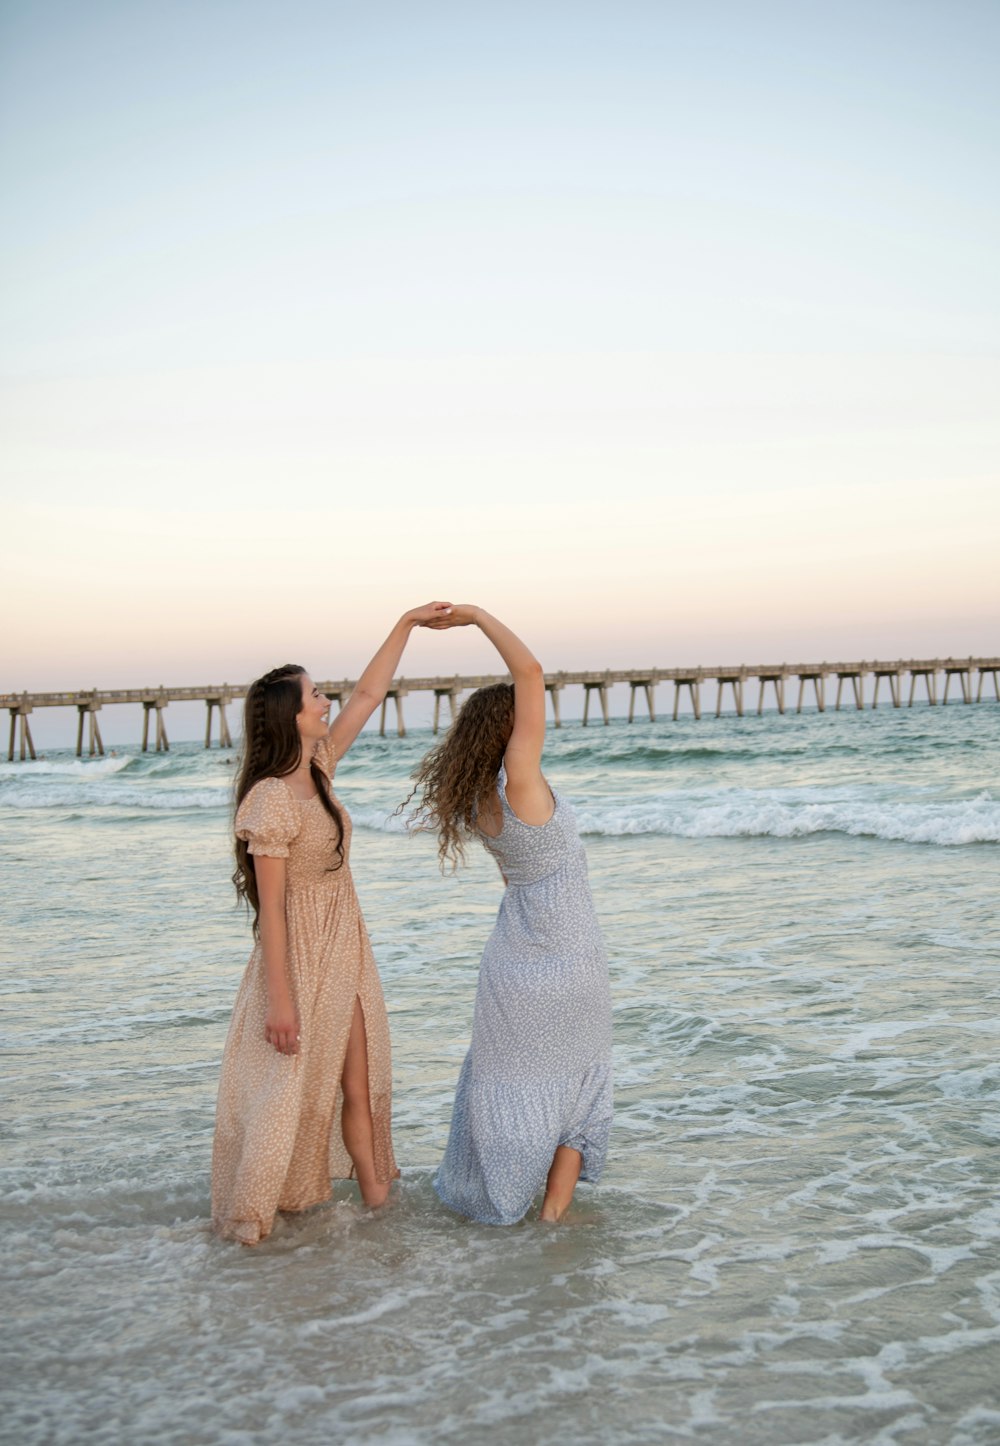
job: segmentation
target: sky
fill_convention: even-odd
[[[0,0],[0,691],[245,680],[290,657],[322,677],[354,676],[402,610],[432,598],[479,602],[516,627],[551,669],[1000,653],[1000,195],[1000,6],[993,0],[756,0],[453,3],[221,0]],[[401,671],[450,674],[497,667],[486,640],[466,632],[415,636]]]

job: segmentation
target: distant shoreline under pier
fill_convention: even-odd
[[[660,683],[673,684],[672,718],[676,721],[682,696],[686,693],[696,720],[702,717],[702,688],[716,684],[714,716],[721,716],[727,696],[737,717],[746,713],[745,684],[757,681],[756,715],[762,714],[769,688],[780,715],[788,711],[787,682],[798,680],[795,711],[801,713],[804,700],[811,697],[820,713],[827,708],[827,687],[836,679],[835,711],[844,702],[862,710],[864,679],[875,679],[871,707],[876,709],[883,684],[883,700],[895,708],[912,707],[919,692],[929,706],[946,705],[954,683],[954,698],[966,704],[981,702],[990,681],[994,699],[1000,701],[1000,658],[965,658],[672,668],[561,671],[544,675],[555,727],[562,727],[560,696],[566,687],[584,688],[583,726],[588,726],[594,694],[604,724],[609,722],[609,689],[618,683],[630,686],[628,722],[635,720],[637,700],[644,701],[649,721],[655,721],[655,690]],[[0,707],[10,711],[8,761],[36,756],[29,719],[34,710],[44,708],[75,708],[77,712],[76,756],[83,756],[85,741],[89,756],[105,753],[97,714],[105,707],[127,703],[143,707],[142,751],[161,751],[169,749],[164,713],[170,702],[203,702],[206,706],[205,748],[212,747],[214,717],[218,715],[218,746],[232,747],[226,707],[245,696],[247,685],[223,685],[0,694]],[[433,731],[439,731],[442,701],[447,700],[450,718],[455,716],[459,696],[476,688],[509,680],[507,674],[393,679],[380,711],[380,735],[385,735],[388,704],[394,702],[396,733],[405,737],[403,698],[414,693],[434,694]],[[341,708],[354,689],[356,680],[318,682],[317,687]]]

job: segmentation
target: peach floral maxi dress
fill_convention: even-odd
[[[397,1176],[391,1140],[391,1065],[388,1021],[380,982],[349,866],[351,822],[343,808],[344,862],[336,869],[335,826],[318,797],[300,802],[282,780],[270,776],[253,785],[240,806],[235,823],[237,836],[248,841],[250,854],[286,858],[287,965],[302,1032],[298,1055],[284,1056],[264,1040],[268,990],[261,944],[254,948],[240,986],[223,1055],[212,1164],[212,1211],[214,1228],[222,1235],[253,1245],[271,1233],[276,1211],[300,1211],[330,1198],[330,1178],[351,1178],[354,1167],[342,1141],[340,1082],[356,999],[360,1000],[365,1022],[376,1172],[380,1182]],[[334,745],[323,739],[314,757],[329,780],[335,765]]]

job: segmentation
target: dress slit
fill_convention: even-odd
[[[336,1119],[344,1152],[348,1151],[343,1136],[343,1105],[344,1101],[343,1078],[347,1052],[350,1046],[350,1034],[353,1030],[355,1013],[360,1009],[362,1030],[365,1047],[365,1072],[369,1114],[372,1119],[374,1133],[374,1118],[371,1105],[372,1095],[372,1075],[368,1041],[367,1020],[360,990],[356,990],[346,1048],[340,1066],[340,1073],[337,1086],[338,1096]],[[346,1178],[356,1180],[356,1167],[353,1160],[348,1156],[350,1160],[350,1168]]]
[[[287,858],[286,903],[288,977],[300,1012],[302,1047],[295,1057],[279,1055],[266,1041],[267,987],[262,950],[258,942],[247,966],[235,1006],[222,1065],[213,1159],[212,1216],[218,1232],[252,1244],[270,1234],[277,1211],[303,1211],[330,1198],[332,1179],[356,1179],[356,1171],[343,1143],[341,1120],[343,1070],[356,1002],[361,1005],[377,1179],[391,1180],[396,1173],[391,1136],[391,1064],[388,1022],[380,983],[349,866],[351,824],[344,808],[344,863],[331,872],[332,823],[317,799],[297,800],[282,780],[270,777],[257,783],[242,803],[236,821],[237,835],[250,841],[253,852]],[[333,763],[327,749],[320,760],[329,776]]]

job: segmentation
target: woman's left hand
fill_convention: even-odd
[[[447,622],[453,606],[449,603],[436,601],[410,610],[405,616],[406,620],[414,625],[432,628],[439,627]]]
[[[475,605],[467,604],[454,604],[449,607],[447,613],[443,615],[437,620],[427,625],[439,629],[468,626],[476,623],[479,610]]]

